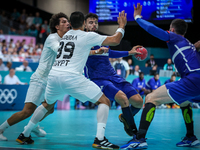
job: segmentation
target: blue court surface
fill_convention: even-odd
[[[47,133],[46,137],[41,137],[39,138],[32,134],[33,139],[35,143],[31,145],[22,145],[18,144],[15,140],[23,130],[23,127],[28,123],[29,119],[27,119],[7,129],[4,134],[8,139],[8,141],[0,141],[0,149],[3,150],[69,150],[95,150],[91,147],[96,134],[96,110],[55,110],[54,114],[51,115],[44,119],[40,124],[44,129]],[[154,119],[149,129],[147,136],[148,149],[151,150],[200,150],[200,146],[192,148],[184,147],[176,147],[176,143],[179,142],[186,132],[185,126],[182,115],[180,109],[157,109]],[[119,123],[118,116],[121,112],[121,110],[110,109],[109,116],[106,129],[106,136],[109,140],[111,142],[120,146],[121,146],[131,139],[128,135],[124,132],[122,123]],[[193,109],[194,127],[196,136],[200,139],[200,109]],[[7,119],[17,111],[0,111],[0,123],[4,122]],[[136,124],[139,125],[140,118],[142,110],[135,117]]]

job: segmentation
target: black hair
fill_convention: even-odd
[[[76,29],[82,26],[84,22],[84,18],[85,20],[84,15],[82,12],[76,11],[77,12],[73,12],[70,17],[71,26]]]
[[[49,26],[51,31],[51,33],[56,33],[57,31],[56,26],[60,24],[60,18],[64,18],[63,17],[67,19],[68,21],[68,19],[67,15],[61,12],[53,15],[52,16],[50,20]]]
[[[139,76],[143,74],[144,76],[144,73],[143,72],[139,72]]]
[[[159,73],[155,73],[154,76],[155,77],[157,75],[159,75]]]
[[[92,13],[89,13],[85,15],[85,21],[89,18],[94,18],[98,20],[98,16],[96,14]]]
[[[186,31],[187,31],[188,25],[184,20],[180,19],[174,19],[171,23],[171,25],[175,30],[176,33],[181,35],[185,35]]]
[[[176,78],[176,75],[174,74],[172,74],[171,77],[175,76]]]

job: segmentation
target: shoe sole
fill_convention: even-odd
[[[119,119],[121,123],[122,122],[123,123],[125,132],[130,136],[133,136],[135,134],[131,134],[126,131],[127,130],[129,130],[129,126],[126,121],[122,116],[123,115],[119,115]]]
[[[115,149],[120,149],[118,148],[111,148],[101,147],[100,145],[94,144],[93,143],[92,147],[98,149],[112,149],[110,150]]]
[[[16,139],[16,143],[17,142],[21,144],[29,144],[27,143],[26,142],[19,140],[21,139]],[[33,143],[35,142],[31,143],[30,144],[35,144]]]

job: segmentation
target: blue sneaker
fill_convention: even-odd
[[[199,145],[200,145],[200,141],[198,140],[196,136],[192,136],[191,138],[185,137],[183,138],[181,142],[177,143],[176,146],[181,147],[193,147]]]
[[[142,138],[138,140],[138,138],[137,140],[135,135],[133,138],[134,139],[132,139],[126,144],[120,147],[122,149],[134,150],[135,149],[147,149],[148,147],[147,143],[145,138]]]

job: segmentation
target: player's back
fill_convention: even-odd
[[[96,45],[101,45],[104,40],[105,40],[106,36],[100,36],[100,35],[93,32],[86,32],[79,30],[70,30],[64,35],[60,42],[60,47],[59,47],[56,59],[51,71],[52,74],[56,74],[58,73],[62,74],[66,72],[69,72],[78,74],[82,74],[84,66],[88,58],[91,47],[95,46]]]
[[[175,34],[170,32],[170,42],[169,40],[168,45],[170,52],[170,53],[172,57],[172,61],[174,62],[175,66],[176,67],[178,71],[181,76],[182,77],[183,77],[189,74],[195,72],[199,72],[200,74],[200,57],[197,52],[196,49],[193,44],[192,44],[185,38],[180,35]]]
[[[58,49],[60,41],[60,39],[61,39],[57,33],[52,33],[54,34],[50,34],[47,38],[44,44],[43,50],[41,56],[39,63],[39,65],[37,69],[36,68],[36,73],[40,75],[40,77],[44,78],[48,78],[47,77],[51,69],[56,57],[56,52],[54,50]]]

